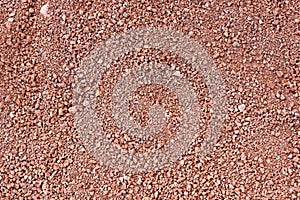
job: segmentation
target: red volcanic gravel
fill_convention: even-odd
[[[138,200],[163,199],[177,200],[222,199],[277,199],[300,199],[300,17],[300,0],[272,1],[237,1],[212,0],[208,1],[138,1],[134,0],[70,1],[0,0],[0,199],[83,199],[134,199]],[[107,106],[111,98],[113,80],[126,70],[145,62],[157,62],[172,66],[185,77],[191,81],[201,109],[201,131],[189,149],[174,162],[160,169],[141,173],[115,170],[101,162],[83,141],[75,125],[74,114],[80,108],[73,104],[73,85],[78,76],[77,70],[94,49],[99,48],[99,44],[116,34],[136,29],[154,27],[179,31],[193,39],[203,46],[220,73],[226,88],[227,112],[218,141],[207,155],[200,157],[197,153],[201,147],[210,119],[211,100],[207,96],[209,90],[201,75],[189,70],[184,57],[150,48],[130,53],[114,62],[106,72],[108,78],[100,80],[97,106]],[[141,153],[158,148],[168,143],[172,135],[176,133],[181,115],[180,100],[168,87],[150,84],[139,88],[136,92],[131,95],[129,112],[133,120],[147,126],[150,122],[150,107],[156,103],[167,110],[166,124],[158,134],[143,141],[118,130],[115,124],[110,123],[110,113],[102,115],[98,108],[99,120],[104,126],[107,136],[112,143],[125,151]]]

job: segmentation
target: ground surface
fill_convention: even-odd
[[[173,199],[300,199],[300,145],[299,141],[300,133],[300,2],[296,0],[284,1],[187,1],[174,2],[124,1],[48,1],[35,1],[27,0],[13,1],[1,0],[0,6],[0,199]],[[75,128],[72,110],[72,84],[75,78],[74,70],[78,68],[82,60],[101,42],[107,39],[113,34],[136,28],[142,28],[154,26],[179,30],[202,44],[220,72],[225,81],[228,105],[226,118],[219,139],[212,152],[200,160],[194,153],[201,145],[201,138],[174,164],[153,172],[139,174],[114,171],[99,162],[84,146]],[[129,55],[114,66],[134,65],[134,61],[149,56],[154,59],[167,63],[171,61],[180,65],[180,59],[171,54],[150,50]],[[136,98],[149,90],[168,93],[167,89],[156,86],[149,86],[136,93]],[[111,138],[113,142],[128,149],[135,144],[127,144],[122,140]],[[209,112],[204,117],[203,128],[209,118]],[[205,93],[205,88],[199,78],[199,84]],[[147,118],[140,123],[147,124]],[[204,110],[208,110],[203,102]],[[203,98],[199,92],[199,99]],[[173,107],[179,106],[175,102]]]

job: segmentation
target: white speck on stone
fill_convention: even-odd
[[[7,22],[8,21],[9,22],[13,22],[14,20],[14,18],[8,18]]]
[[[49,17],[48,10],[49,3],[47,3],[41,7],[40,13],[45,17]]]
[[[72,113],[75,113],[77,110],[76,106],[73,106],[69,108],[68,111]]]
[[[246,106],[244,105],[246,104],[242,104],[238,106],[238,110],[241,112],[243,112],[244,111]]]
[[[89,101],[85,100],[83,103],[83,107],[84,105],[85,107],[89,105]]]
[[[181,77],[180,71],[176,71],[175,70],[174,75],[179,77],[180,75]]]
[[[101,60],[100,58],[97,62],[98,64],[102,64],[103,62],[102,58]]]
[[[48,185],[46,181],[42,184],[42,189],[44,194],[48,194]]]
[[[240,46],[239,45],[239,44],[236,40],[234,43],[233,41],[233,46],[236,47]]]
[[[13,111],[12,113],[11,111],[9,115],[12,119],[14,116]]]
[[[300,114],[296,112],[292,112],[293,115],[297,118],[299,118],[300,116]]]
[[[183,161],[185,160],[182,160],[179,162],[181,166],[183,166],[185,162]]]
[[[124,180],[128,181],[130,178],[131,177],[125,175],[121,177],[119,177],[119,181],[122,182],[126,181]]]
[[[142,183],[142,179],[140,178],[138,178],[137,183],[138,185]]]
[[[241,122],[235,121],[236,125],[240,127],[243,125],[240,123]]]

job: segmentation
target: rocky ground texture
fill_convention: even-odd
[[[0,199],[139,199],[143,200],[158,199],[278,199],[300,199],[300,24],[300,4],[299,0],[271,1],[237,1],[212,0],[208,1],[143,1],[131,0],[95,1],[85,0],[73,1],[1,0],[0,5]],[[145,27],[159,27],[179,30],[203,45],[217,67],[225,81],[228,105],[227,114],[220,137],[212,152],[201,160],[194,154],[201,145],[201,138],[174,164],[153,172],[143,173],[133,173],[117,172],[100,163],[84,146],[74,126],[72,99],[72,84],[76,75],[74,71],[79,67],[81,62],[100,43],[115,33]],[[152,51],[128,55],[126,59],[115,64],[133,63],[141,58],[140,54],[166,62],[181,59],[173,55]],[[112,139],[116,144],[127,145],[122,141]]]

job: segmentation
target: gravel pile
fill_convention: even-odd
[[[171,199],[300,199],[300,12],[300,1],[206,1],[180,2],[152,1],[60,1],[6,0],[0,2],[0,199]],[[170,52],[145,45],[119,57],[115,54],[113,62],[101,73],[87,72],[99,75],[95,97],[95,117],[83,123],[78,113],[86,117],[84,110],[92,103],[84,100],[94,86],[86,84],[81,97],[73,100],[77,91],[76,83],[84,77],[80,72],[86,64],[101,66],[106,60],[99,60],[98,49],[103,47],[103,43],[116,35],[132,31],[154,28],[177,31],[201,45],[205,51],[202,55],[204,68],[199,71],[193,68],[197,56],[189,62],[187,53],[191,48]],[[146,170],[131,169],[132,163],[118,162],[119,166],[109,157],[103,160],[103,136],[97,132],[83,134],[82,130],[102,130],[108,142],[127,155],[156,152],[168,145],[182,127],[188,127],[197,130],[186,146],[177,146],[183,152],[157,168],[141,167]],[[190,95],[192,109],[185,109],[181,95],[171,88],[182,87],[183,80],[188,81],[193,92],[182,90],[182,97]],[[128,120],[123,121],[122,115],[116,116],[124,109],[122,96],[128,96]],[[163,71],[172,74],[173,80],[167,83],[153,74]],[[195,113],[194,126],[184,123],[185,113]],[[88,129],[83,124],[92,125],[97,121],[102,128]],[[139,123],[140,132],[132,125],[128,121]],[[126,49],[121,42],[114,44],[122,50]],[[132,91],[123,85],[132,84]],[[193,106],[195,102],[192,97],[196,98],[198,107]],[[141,72],[146,78],[138,79]],[[162,84],[151,83],[152,79]],[[122,125],[129,130],[122,131]],[[131,75],[136,79],[128,80]]]

